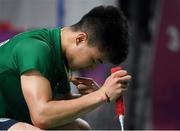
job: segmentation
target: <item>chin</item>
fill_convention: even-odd
[[[83,70],[84,68],[79,66],[73,65],[75,66],[69,65],[69,68],[72,70]]]
[[[71,70],[78,70],[80,69],[76,66],[70,64],[69,67]]]

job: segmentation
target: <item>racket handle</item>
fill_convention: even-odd
[[[123,97],[121,97],[117,99],[116,102],[116,114],[117,116],[122,115],[124,115],[124,102]],[[122,67],[116,66],[118,67],[111,68],[111,73],[114,73],[122,69]]]
[[[121,126],[121,130],[124,131],[124,101],[122,96],[120,97],[116,100],[116,114],[119,118],[119,121]],[[113,73],[122,69],[122,67],[115,67],[111,69],[111,73]]]

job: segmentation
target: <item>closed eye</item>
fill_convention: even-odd
[[[101,59],[97,59],[97,61],[93,59],[92,58],[92,62],[95,64],[97,64],[98,61],[99,64],[103,64],[103,61]]]
[[[96,62],[93,58],[92,61],[92,63],[96,64]]]
[[[100,59],[98,59],[99,63],[102,64],[103,64],[103,61]]]

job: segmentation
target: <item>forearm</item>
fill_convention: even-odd
[[[77,94],[69,92],[70,93],[62,94],[56,94],[53,99],[54,100],[67,100],[74,99],[78,98],[82,96],[81,94]]]
[[[106,101],[107,99],[105,93],[109,97],[111,101],[115,100],[116,98],[120,96],[123,90],[122,85],[120,82],[129,80],[131,77],[127,75],[126,76],[127,72],[120,71],[114,74],[113,74],[107,78],[103,86],[97,91],[93,92],[89,94],[76,99],[68,100],[53,100],[52,92],[51,87],[49,82],[46,78],[42,77],[40,73],[36,71],[32,70],[32,71],[27,72],[21,76],[21,82],[23,94],[25,98],[28,107],[32,122],[34,125],[40,128],[45,129],[51,128],[63,125],[79,117],[92,110]]]
[[[92,93],[81,97],[76,99],[69,100],[51,101],[47,102],[44,107],[43,112],[40,114],[44,117],[41,118],[45,120],[43,121],[46,121],[46,125],[42,125],[47,127],[44,128],[51,128],[55,127],[60,126],[69,122],[76,119],[77,118],[92,110],[106,101],[106,99],[102,93],[103,92],[97,91]]]

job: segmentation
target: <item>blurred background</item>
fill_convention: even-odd
[[[124,95],[125,105],[125,129],[132,130],[140,130],[180,129],[180,50],[180,0],[0,0],[0,42],[5,40],[20,32],[36,28],[46,28],[60,26],[58,27],[68,26],[75,23],[86,13],[95,6],[102,5],[112,5],[122,9],[129,21],[131,38],[130,47],[130,53],[126,61],[120,65],[130,73],[133,77],[128,90]],[[88,121],[94,130],[112,130],[121,129],[115,114],[115,103],[109,103],[111,104],[106,104],[89,113],[85,116],[82,117]],[[72,74],[94,78],[101,86],[105,79],[110,73],[110,69],[113,65],[106,64],[104,65],[98,65],[94,71],[87,71],[75,72]],[[75,89],[72,85],[72,90],[75,91]]]

